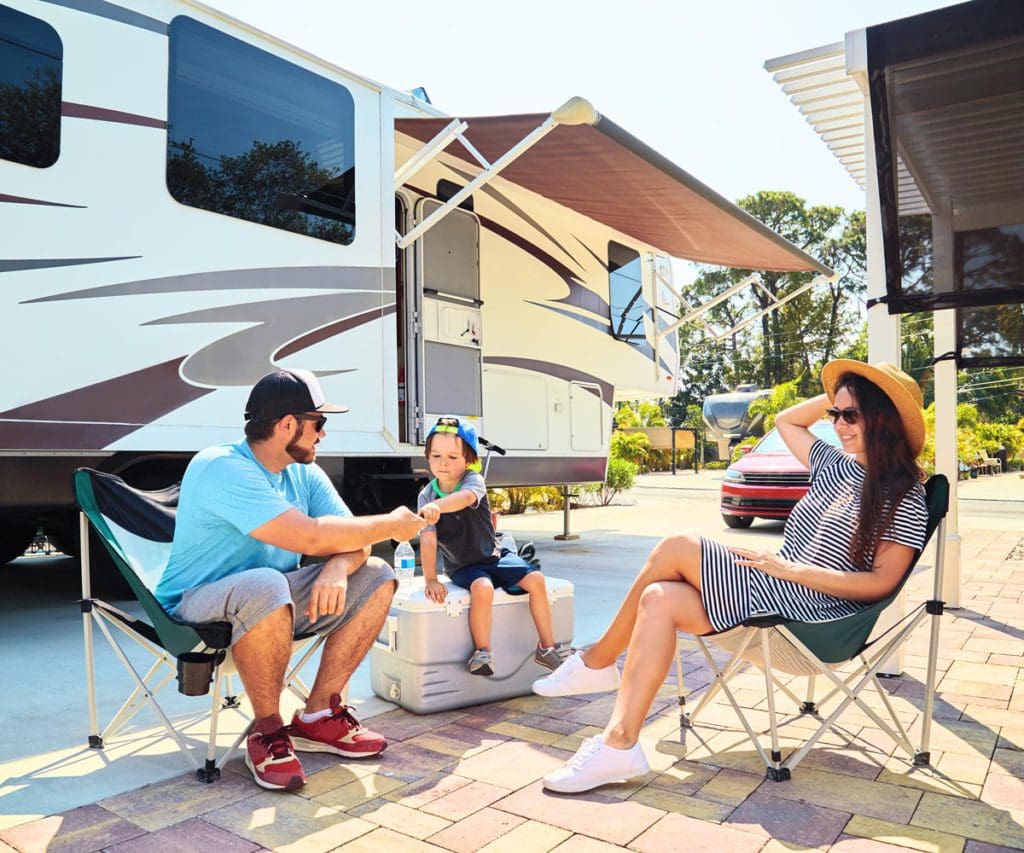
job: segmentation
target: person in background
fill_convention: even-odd
[[[469,624],[475,650],[466,665],[470,673],[484,677],[495,673],[495,657],[491,646],[492,604],[496,585],[510,593],[529,593],[529,606],[540,639],[533,660],[551,670],[560,665],[568,651],[554,641],[551,610],[544,578],[540,571],[518,555],[501,548],[497,541],[479,462],[477,434],[474,427],[456,417],[440,417],[427,435],[425,453],[433,478],[419,494],[418,510],[429,525],[420,532],[420,553],[428,598],[440,604],[447,597],[447,590],[437,577],[437,550],[443,555],[445,570],[453,583],[470,591]]]

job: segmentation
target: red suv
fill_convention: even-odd
[[[809,490],[809,472],[788,450],[777,430],[773,428],[747,453],[731,465],[725,472],[721,490],[721,513],[726,524],[731,528],[748,528],[755,518],[786,519],[794,505]],[[841,446],[832,423],[822,420],[810,428],[815,435],[836,446]]]

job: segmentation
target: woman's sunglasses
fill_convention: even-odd
[[[852,425],[856,424],[859,420],[861,415],[861,409],[851,407],[842,409],[834,408],[827,409],[825,413],[831,420],[835,425],[841,417],[845,423]]]

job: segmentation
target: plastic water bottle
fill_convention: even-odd
[[[407,586],[412,582],[415,572],[415,556],[414,549],[408,541],[402,541],[396,546],[394,554],[394,568],[396,576],[401,586]]]

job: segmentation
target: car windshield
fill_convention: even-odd
[[[773,427],[756,446],[753,452],[764,453],[787,453],[788,449],[777,430]],[[811,430],[816,436],[835,446],[840,446],[840,442],[833,426],[828,421],[822,420],[812,425]]]

